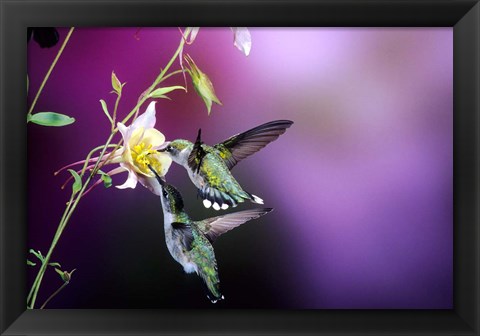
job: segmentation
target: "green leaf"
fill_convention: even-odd
[[[100,170],[98,170],[98,172],[101,176],[101,180],[102,180],[105,187],[106,188],[108,188],[112,186],[112,180],[111,176],[110,176],[106,173]]]
[[[104,184],[105,188],[108,188],[112,186],[112,178],[110,176],[105,174],[104,176],[103,174],[101,178]]]
[[[40,251],[36,251],[32,249],[30,249],[29,252],[30,253],[34,255],[36,257],[43,263],[44,261],[44,257]]]
[[[61,265],[57,262],[52,262],[48,264],[49,266],[56,267],[60,267],[61,269]]]
[[[109,120],[111,124],[112,123],[113,123],[112,117],[110,115],[108,111],[108,109],[105,101],[104,100],[100,100],[100,101],[103,111]]]
[[[164,98],[164,95],[171,92],[175,90],[179,90],[180,89],[186,91],[186,89],[182,86],[172,86],[168,87],[165,87],[157,89],[151,93],[150,93],[149,97],[152,98]]]
[[[73,193],[76,193],[80,191],[82,187],[82,182],[81,178],[76,171],[72,170],[73,169],[69,169],[67,170],[71,173],[75,180],[72,186]]]
[[[69,278],[68,280],[68,277],[64,274],[67,273],[57,268],[55,268],[55,271],[59,274],[61,278],[64,282],[68,282]]]
[[[34,263],[27,259],[27,265],[30,266],[36,266],[36,263]]]
[[[122,86],[123,86],[113,71],[112,72],[111,80],[112,84],[112,87],[117,94],[120,94],[122,90]]]
[[[171,98],[165,95],[161,95],[156,98],[158,98],[170,100],[173,100]]]
[[[29,121],[39,125],[46,126],[52,126],[57,127],[64,126],[74,123],[75,119],[66,115],[53,112],[39,112],[30,116]]]

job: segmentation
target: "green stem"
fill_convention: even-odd
[[[29,307],[29,308],[33,310],[37,296],[43,277],[52,254],[67,224],[78,204],[86,188],[90,182],[94,174],[90,174],[87,178],[80,191],[76,195],[76,197],[72,204],[71,200],[68,204],[51,245],[37,276],[35,280],[36,287],[32,286],[33,292]],[[112,133],[109,137],[100,155],[98,160],[95,165],[92,172],[95,172],[99,164],[109,145],[113,138],[114,134]]]
[[[164,76],[160,82],[162,82],[171,77],[178,74],[185,72],[185,70],[177,70],[173,72],[172,72],[169,74]]]
[[[34,296],[36,297],[36,292],[42,277],[48,265],[49,256],[47,252],[47,256],[44,259],[44,260],[31,288],[27,298],[27,306],[31,299],[33,295]],[[72,193],[69,202],[67,202],[67,206],[63,214],[56,232],[52,243],[53,244],[57,238],[60,231],[61,225],[61,224],[64,220],[66,218],[67,214],[71,207],[74,196],[73,191]],[[49,252],[53,249],[51,245]],[[33,305],[30,305],[29,308],[33,308]],[[48,261],[47,259],[48,256]],[[42,274],[41,276],[39,275]],[[34,299],[33,302],[35,301]]]
[[[30,310],[34,308],[38,292],[44,275],[52,254],[68,222],[76,208],[86,188],[97,171],[104,155],[118,129],[116,128],[112,130],[112,131],[104,146],[100,155],[96,162],[91,174],[89,174],[80,191],[76,194],[72,194],[58,227],[50,247],[42,265],[35,279],[27,299],[27,306]],[[140,99],[137,104],[123,120],[122,123],[125,124],[135,113],[140,107],[149,97],[149,95],[162,80],[169,69],[183,48],[185,41],[183,37],[180,42],[179,46],[167,65],[160,73],[150,87],[145,91],[145,95]],[[190,32],[190,28],[187,28],[185,33],[187,37]],[[70,35],[74,28],[71,28],[69,35]],[[56,61],[59,56],[57,55]],[[72,204],[73,197],[74,199]]]
[[[183,48],[186,40],[182,37],[179,46],[172,57],[168,63],[155,80],[152,85],[148,88],[143,97],[139,100],[137,104],[132,110],[122,121],[124,125],[135,113],[140,107],[149,97],[149,95],[162,80],[166,73],[170,68],[173,63]],[[190,28],[187,28],[185,32],[186,37],[190,32]],[[114,131],[115,132],[119,130],[116,127]]]
[[[69,282],[65,282],[48,298],[40,308],[40,309],[44,309],[47,303],[52,299],[64,288],[69,284]]]
[[[37,93],[29,109],[27,116],[27,122],[28,122],[39,97],[44,87],[61,55],[71,36],[75,28],[76,27],[71,27],[61,47],[58,52],[47,73],[43,80]]]
[[[112,132],[113,132],[115,128],[116,118],[117,110],[119,102],[121,98],[121,89],[120,92],[117,96],[117,98],[115,102],[112,121],[112,126],[111,128]]]
[[[83,176],[86,170],[86,168],[88,165],[90,159],[93,154],[94,153],[99,150],[103,148],[106,145],[102,145],[97,147],[96,147],[89,152],[86,159],[80,175]],[[107,147],[109,148],[116,147],[116,145],[108,145]]]

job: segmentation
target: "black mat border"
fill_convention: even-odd
[[[0,151],[0,332],[5,335],[140,335],[149,334],[172,335],[191,334],[214,335],[311,335],[330,334],[479,335],[479,256],[478,185],[479,95],[479,37],[480,7],[477,1],[291,1],[145,1],[123,0],[101,1],[48,1],[0,0]],[[393,310],[329,310],[307,311],[266,310],[65,310],[25,311],[26,210],[26,129],[25,120],[26,102],[25,95],[26,53],[25,34],[27,26],[73,26],[348,26],[409,26],[418,27],[439,26],[454,26],[454,250],[454,309],[437,311]]]

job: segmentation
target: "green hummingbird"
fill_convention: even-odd
[[[197,273],[202,279],[206,287],[209,298],[213,304],[224,298],[219,289],[220,280],[219,279],[216,260],[212,244],[219,236],[248,221],[262,216],[273,210],[272,208],[254,209],[236,212],[220,216],[197,221],[192,220],[184,210],[184,206],[182,197],[179,191],[173,186],[168,184],[150,167],[162,187],[161,199],[164,216],[164,226],[166,245],[171,255],[176,261],[182,265],[186,273]]]
[[[213,205],[214,210],[226,209],[230,206],[236,206],[246,200],[259,204],[263,204],[263,199],[244,190],[232,175],[230,171],[238,162],[263,148],[282,134],[294,123],[289,120],[276,120],[258,126],[247,131],[233,136],[224,141],[213,146],[206,145],[201,140],[201,129],[199,129],[196,141],[193,143],[187,140],[179,139],[166,143],[159,151],[167,153],[173,161],[187,169],[188,174],[191,180],[198,189],[198,194],[203,200],[203,204],[207,208]]]

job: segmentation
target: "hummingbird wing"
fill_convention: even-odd
[[[287,120],[276,120],[261,125],[242,133],[235,135],[213,147],[220,152],[220,155],[224,160],[229,169],[231,169],[241,160],[249,156],[263,148],[271,142],[275,140],[289,128],[293,123],[293,121]]]
[[[180,240],[187,250],[191,250],[194,238],[191,226],[185,223],[177,222],[173,222],[171,225],[174,230],[172,231],[174,237],[180,237]]]
[[[206,219],[201,221],[195,222],[196,224],[205,235],[212,244],[220,235],[233,229],[248,221],[258,218],[272,211],[272,208],[259,208],[257,209],[253,209],[242,211],[232,213],[224,215]]]
[[[199,129],[196,141],[192,150],[188,158],[188,165],[191,169],[197,173],[199,172],[203,159],[207,153],[205,151],[202,147],[201,134],[201,129]]]

